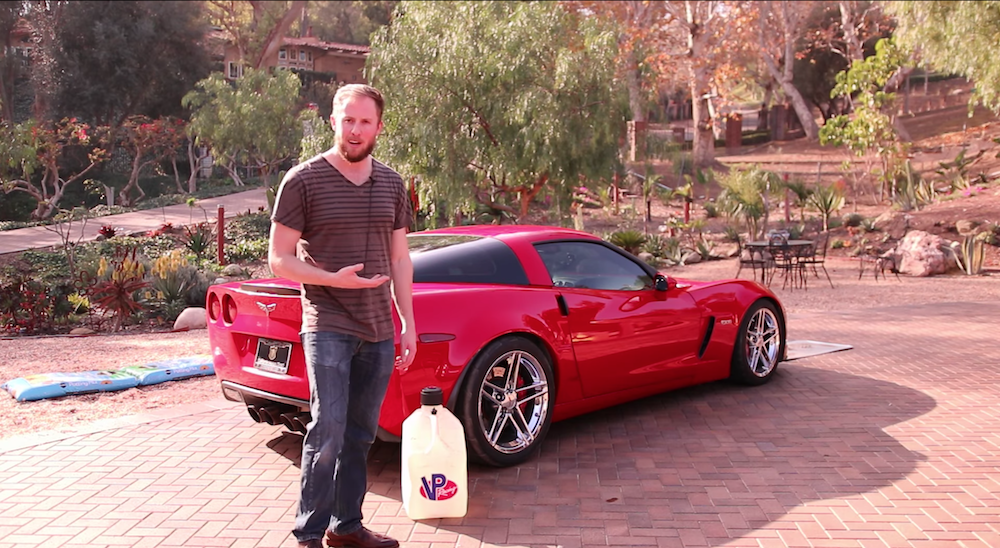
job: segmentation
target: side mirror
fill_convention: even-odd
[[[654,289],[657,291],[667,291],[672,288],[676,286],[676,282],[664,275],[657,273],[654,278]]]

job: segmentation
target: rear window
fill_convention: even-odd
[[[465,235],[408,235],[408,243],[414,268],[414,283],[465,283],[519,285],[528,285],[527,277],[517,257],[507,245],[496,239]]]

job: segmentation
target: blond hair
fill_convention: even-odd
[[[381,92],[377,89],[371,86],[364,84],[347,84],[338,89],[332,101],[332,107],[334,112],[351,98],[358,97],[368,97],[374,101],[377,109],[378,119],[381,120],[384,106],[384,98]]]

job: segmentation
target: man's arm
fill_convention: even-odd
[[[396,308],[402,324],[400,344],[400,354],[397,358],[397,368],[404,371],[413,362],[416,351],[416,334],[412,300],[413,267],[409,252],[405,227],[393,231],[391,236],[390,255],[391,263],[392,293]]]
[[[276,222],[272,222],[269,244],[268,261],[272,274],[305,284],[327,286],[341,288],[366,288],[375,287],[389,280],[387,276],[379,274],[371,278],[363,278],[356,275],[365,266],[361,263],[347,266],[335,272],[330,272],[309,263],[297,256],[296,247],[301,237],[301,232]]]

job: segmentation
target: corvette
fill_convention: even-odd
[[[488,465],[509,466],[528,460],[541,445],[552,422],[673,389],[727,378],[753,386],[769,381],[785,354],[786,330],[784,310],[775,295],[756,282],[741,279],[707,282],[678,279],[661,273],[634,256],[592,234],[559,227],[513,225],[457,227],[411,233],[407,236],[414,267],[413,299],[418,348],[414,363],[404,372],[394,371],[381,409],[379,438],[398,442],[403,420],[419,406],[422,387],[441,386],[446,405],[463,421],[470,457]],[[309,424],[309,387],[299,335],[301,308],[299,283],[277,278],[215,284],[207,293],[208,329],[216,373],[225,398],[245,404],[252,419],[304,432]]]

